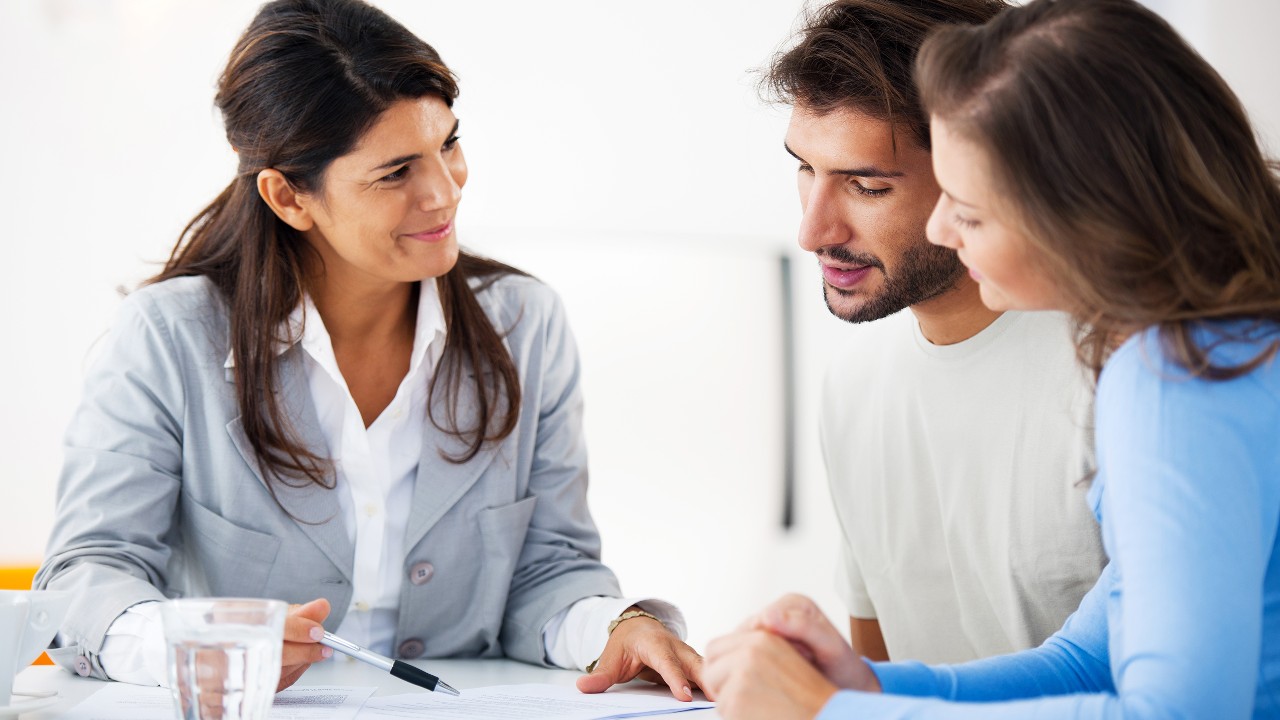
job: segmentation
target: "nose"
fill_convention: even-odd
[[[958,250],[962,244],[960,237],[951,224],[946,221],[947,203],[949,198],[944,194],[940,194],[927,223],[926,230],[927,239],[933,244]]]
[[[809,252],[815,252],[824,247],[846,243],[852,236],[852,230],[841,209],[834,184],[811,176],[802,176],[799,182],[800,195],[803,215],[799,230],[798,241],[801,248]]]
[[[461,188],[466,176],[465,165],[458,166],[460,161],[452,162],[443,156],[438,156],[430,161],[424,163],[424,171],[419,175],[418,202],[420,209],[426,212],[432,212],[455,207],[459,204],[461,197]]]

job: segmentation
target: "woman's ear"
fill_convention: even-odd
[[[257,189],[263,200],[281,220],[299,232],[309,231],[315,224],[308,205],[297,191],[279,171],[273,168],[268,168],[259,172],[257,179]]]

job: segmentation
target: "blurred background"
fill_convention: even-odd
[[[685,609],[696,648],[785,591],[814,595],[841,628],[847,625],[831,584],[837,538],[815,428],[822,375],[847,326],[826,313],[813,260],[794,246],[799,214],[792,161],[781,148],[789,112],[759,99],[755,72],[786,42],[804,5],[798,0],[565,0],[473,2],[375,0],[380,6],[438,49],[462,82],[457,108],[470,174],[457,224],[462,244],[529,270],[555,287],[564,299],[583,354],[593,513],[603,535],[605,560],[619,573],[625,592],[667,598]],[[260,3],[252,0],[3,0],[0,4],[0,158],[0,236],[7,244],[0,271],[0,515],[0,568],[38,565],[51,524],[63,429],[80,394],[80,379],[94,343],[107,330],[124,289],[156,272],[183,226],[232,178],[235,162],[212,104],[214,85],[230,49]],[[1278,0],[1151,0],[1240,93],[1268,147],[1280,149],[1279,49],[1272,36],[1280,21]]]

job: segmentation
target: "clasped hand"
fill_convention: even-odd
[[[717,702],[720,714],[730,720],[808,720],[816,716],[837,690],[846,689],[880,692],[879,682],[865,661],[858,656],[811,599],[799,595],[787,595],[747,620],[735,632],[712,641],[707,649],[704,691]]]

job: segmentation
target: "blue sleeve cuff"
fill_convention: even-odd
[[[887,694],[923,697],[944,697],[948,694],[944,692],[937,670],[917,661],[906,661],[902,662],[872,662],[868,663],[879,681],[883,692]]]

